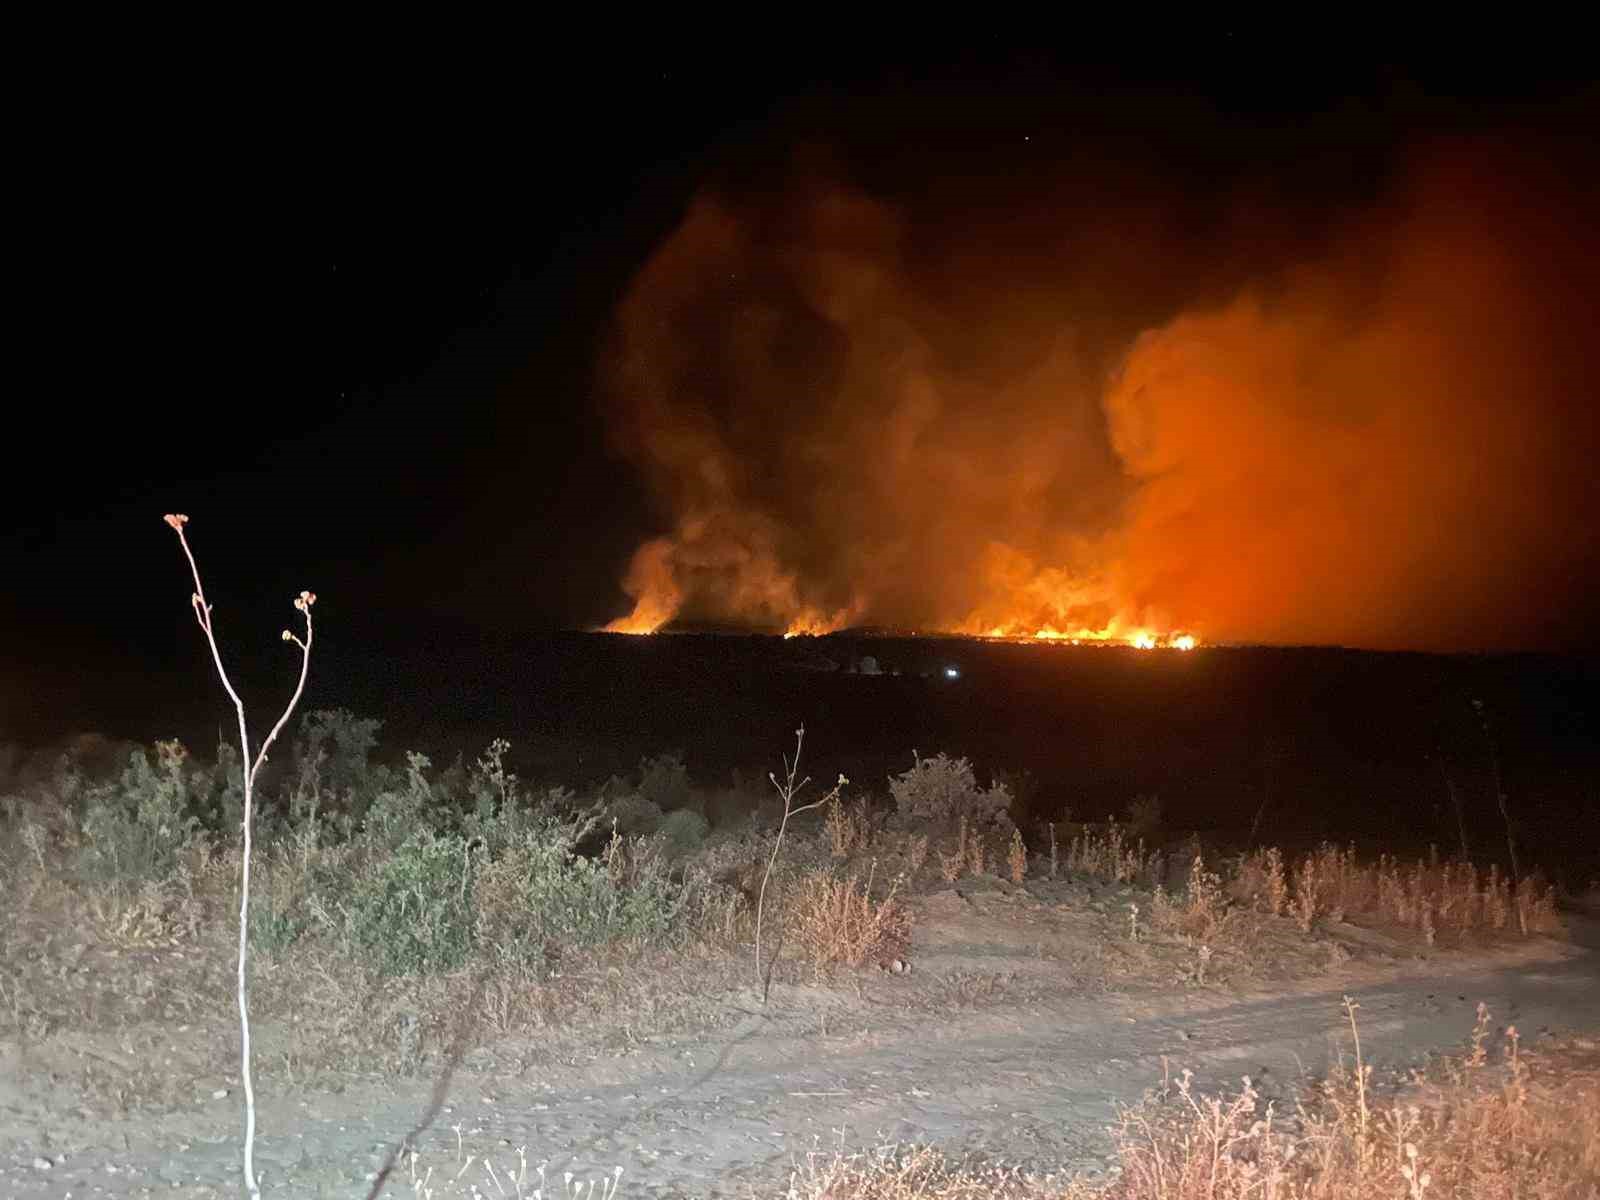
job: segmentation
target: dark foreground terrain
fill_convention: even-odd
[[[726,786],[734,770],[761,784],[804,722],[810,771],[821,780],[846,772],[859,790],[877,791],[918,752],[967,755],[986,779],[991,772],[1031,772],[1027,836],[1043,821],[1120,814],[1136,795],[1157,795],[1170,824],[1278,839],[1353,838],[1395,850],[1440,845],[1447,853],[1504,854],[1503,792],[1524,851],[1576,891],[1600,873],[1600,664],[1591,656],[1442,656],[1319,649],[1216,647],[1190,652],[989,643],[962,639],[835,636],[816,639],[681,634],[649,637],[571,633],[504,639],[423,631],[407,645],[358,651],[359,615],[330,612],[319,635],[303,710],[341,707],[384,719],[382,742],[392,756],[416,747],[443,763],[458,752],[470,763],[497,735],[511,741],[510,761],[524,778],[582,788],[634,769],[643,756],[680,751],[699,786]],[[231,722],[231,712],[196,639],[180,643],[183,663],[105,662],[88,671],[36,671],[0,730],[0,741],[41,747],[85,729],[142,742],[177,736],[204,755]],[[236,637],[237,670],[255,713],[264,714],[292,684],[293,663],[275,639]],[[881,673],[860,673],[869,658]]]

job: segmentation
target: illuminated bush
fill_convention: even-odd
[[[371,752],[376,748],[382,720],[359,717],[345,709],[315,710],[302,716],[293,750],[295,769],[293,788],[296,809],[300,812],[318,811],[323,817],[343,816],[356,823],[362,819],[380,784],[370,765]]]
[[[400,845],[357,888],[350,908],[351,938],[383,973],[394,975],[450,971],[464,964],[471,950],[474,919],[471,889],[472,857],[465,839],[422,831]]]
[[[442,804],[427,776],[431,763],[426,755],[413,752],[407,754],[407,769],[398,786],[386,787],[376,797],[365,815],[365,831],[370,843],[396,849],[413,836],[418,829],[436,830],[444,815]]]
[[[971,763],[965,758],[952,758],[943,752],[927,758],[916,756],[910,769],[889,779],[889,788],[901,819],[937,825],[954,825],[964,816],[974,829],[1000,824],[1006,819],[1011,797],[1003,782],[996,782],[986,790],[979,787]]]
[[[825,869],[806,872],[791,889],[785,904],[794,937],[819,977],[835,966],[859,967],[874,960],[883,966],[905,953],[910,942],[911,914],[897,898],[898,882],[881,901],[873,899],[871,876],[864,884],[854,876],[840,879]]]
[[[172,873],[178,858],[197,836],[200,823],[193,814],[195,795],[184,748],[176,742],[157,743],[157,764],[153,766],[143,749],[134,750],[120,779],[89,788],[82,827],[84,851],[80,862],[96,876],[123,881],[162,880]]]
[[[527,832],[479,874],[475,884],[475,939],[484,953],[496,961],[516,966],[539,965],[561,947],[593,946],[617,939],[650,940],[666,935],[689,897],[689,886],[672,879],[663,863],[641,843],[614,839],[603,858],[591,859],[573,855],[569,832],[551,823],[541,830]]]
[[[694,851],[702,845],[709,830],[709,824],[704,816],[690,809],[681,809],[667,814],[659,829],[658,836],[670,854],[677,855]]]

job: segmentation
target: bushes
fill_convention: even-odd
[[[942,753],[927,758],[916,756],[910,769],[889,779],[889,786],[899,817],[938,826],[953,826],[964,816],[973,828],[983,828],[1007,821],[1011,797],[1003,782],[994,782],[988,790],[979,788],[971,763],[965,758],[954,758]]]
[[[667,933],[689,896],[690,887],[673,879],[647,845],[637,840],[630,844],[614,837],[603,859],[589,859],[572,854],[570,832],[552,824],[525,833],[496,860],[486,865],[477,882],[475,936],[481,949],[498,962],[522,967],[543,964],[562,947],[588,947],[619,939],[652,940]]]
[[[329,801],[348,809],[357,805],[369,778],[369,762],[382,726],[381,719],[359,717],[345,709],[309,711],[300,721],[300,734],[294,745],[294,759],[301,777],[314,777]]]
[[[641,759],[639,767],[639,781],[635,791],[640,796],[665,814],[690,806],[693,799],[687,770],[680,753],[668,753]]]
[[[1163,855],[1147,849],[1143,840],[1130,841],[1122,827],[1113,820],[1100,832],[1089,826],[1069,841],[1061,861],[1065,868],[1113,882],[1155,884],[1159,879]]]
[[[250,942],[281,955],[309,936],[331,937],[383,975],[436,974],[457,970],[476,956],[520,969],[544,963],[561,948],[664,937],[685,913],[722,912],[720,891],[702,873],[669,865],[700,848],[709,824],[690,807],[665,815],[631,791],[627,797],[654,814],[651,838],[615,835],[604,807],[580,808],[563,788],[529,794],[505,763],[509,743],[497,739],[473,766],[436,773],[426,755],[408,754],[403,772],[365,766],[374,723],[339,714],[312,714],[300,758],[276,797],[285,819],[272,825],[260,862],[260,894],[249,919]],[[146,886],[180,893],[187,858],[206,852],[206,829],[230,836],[226,812],[238,813],[238,753],[224,743],[214,770],[196,764],[177,743],[160,743],[154,756],[136,750],[117,780],[93,785],[69,769],[55,790],[82,796],[82,817],[61,840],[77,845],[80,869],[108,889],[105,911],[117,917]],[[671,780],[674,763],[658,760],[656,774]],[[43,856],[48,833],[41,828],[31,833]]]
[[[897,898],[898,882],[882,901],[871,898],[871,876],[864,885],[853,875],[841,879],[822,869],[803,875],[792,888],[785,904],[790,927],[803,952],[819,975],[838,965],[859,967],[870,961],[885,964],[903,954],[909,944],[911,917]]]
[[[195,839],[200,823],[193,813],[193,790],[185,766],[188,754],[179,742],[157,742],[157,765],[153,766],[142,748],[133,752],[121,777],[115,782],[90,787],[82,827],[84,850],[80,861],[91,873],[103,879],[139,882],[164,880],[171,875],[181,854]]]
[[[357,885],[347,918],[350,939],[380,972],[391,975],[444,973],[464,965],[475,952],[504,967],[540,967],[565,948],[588,947],[616,940],[648,940],[667,934],[690,895],[689,883],[672,877],[647,845],[614,840],[603,858],[592,859],[573,854],[573,830],[550,819],[504,839],[491,856],[489,848],[458,835],[421,831],[381,858]]]
[[[351,939],[383,973],[393,975],[450,971],[464,964],[471,950],[474,921],[471,888],[473,872],[472,852],[465,839],[422,831],[401,844],[359,883],[349,911]]]
[[[366,814],[364,831],[370,845],[396,849],[408,839],[419,827],[432,829],[443,814],[441,805],[437,803],[433,786],[426,775],[432,763],[426,755],[413,752],[406,755],[407,765],[405,775],[399,786],[385,788],[376,796]]]
[[[1563,1063],[1561,1046],[1536,1057],[1524,1051],[1513,1026],[1505,1031],[1504,1065],[1488,1066],[1480,1052],[1417,1072],[1406,1087],[1380,1095],[1358,1050],[1353,1064],[1340,1064],[1281,1111],[1245,1076],[1238,1091],[1204,1093],[1185,1069],[1135,1106],[1121,1108],[1112,1130],[1118,1167],[1107,1182],[1036,1175],[985,1159],[953,1160],[928,1147],[890,1148],[855,1155],[814,1153],[795,1173],[788,1195],[795,1200],[1215,1200],[1343,1200],[1373,1197],[1419,1200],[1511,1198],[1557,1200],[1595,1196],[1600,1172],[1600,1125],[1573,1116],[1594,1098],[1600,1079],[1593,1060]]]
[[[1553,888],[1534,875],[1513,883],[1492,866],[1482,874],[1471,864],[1419,859],[1406,866],[1387,854],[1371,865],[1358,863],[1353,850],[1325,843],[1287,869],[1276,848],[1255,852],[1243,858],[1230,888],[1237,897],[1275,914],[1292,914],[1302,930],[1309,933],[1319,919],[1342,922],[1352,915],[1387,921],[1418,931],[1431,945],[1441,932],[1461,937],[1472,931],[1551,933],[1560,929]]]
[[[658,832],[658,838],[667,852],[675,857],[694,852],[700,848],[710,828],[709,823],[705,817],[690,809],[681,809],[668,814],[662,822]]]

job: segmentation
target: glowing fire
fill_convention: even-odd
[[[1048,625],[1033,630],[1020,623],[990,626],[982,629],[963,627],[933,631],[940,633],[988,640],[1084,646],[1124,646],[1141,650],[1169,649],[1184,652],[1196,649],[1202,642],[1194,633],[1164,633],[1145,627],[1128,628],[1121,621],[1114,621],[1102,628],[1081,627],[1064,629]],[[782,636],[786,639],[824,636],[847,628],[859,615],[853,607],[829,614],[807,609],[790,621]],[[668,607],[639,603],[633,612],[604,626],[604,632],[638,635],[655,634],[675,615]]]
[[[630,616],[613,621],[602,627],[602,632],[617,633],[640,636],[649,635],[655,633],[659,625],[636,619]]]
[[[812,609],[807,609],[790,621],[783,635],[786,639],[801,636],[821,636],[844,629],[859,616],[859,606],[850,606],[828,614]]]
[[[1003,640],[1021,642],[1044,642],[1077,646],[1090,645],[1113,646],[1122,645],[1141,650],[1169,649],[1180,651],[1190,651],[1201,645],[1198,636],[1191,634],[1164,634],[1146,629],[1139,629],[1127,632],[1110,629],[1097,630],[1085,628],[1069,631],[1046,627],[1030,633],[1006,627],[995,627],[974,636],[990,640]]]
[[[1031,628],[1021,621],[975,629],[971,626],[950,631],[984,639],[1074,645],[1124,646],[1144,650],[1167,649],[1182,651],[1192,651],[1201,644],[1197,635],[1187,632],[1162,632],[1146,626],[1130,626],[1122,620],[1113,620],[1102,627],[1079,626],[1075,628],[1061,628],[1053,625]]]
[[[1043,568],[1002,544],[992,543],[983,558],[972,566],[991,602],[956,625],[936,625],[923,632],[1030,643],[1120,646],[1143,650],[1170,649],[1187,652],[1200,644],[1196,634],[1167,628],[1159,611],[1120,611],[1112,589],[1099,576],[1076,576],[1060,568]],[[823,636],[856,625],[871,608],[869,596],[859,591],[849,604],[831,610],[802,602],[794,573],[780,568],[767,555],[739,553],[717,557],[701,550],[690,552],[672,538],[659,538],[643,545],[633,558],[623,587],[635,600],[633,611],[603,626],[605,632],[639,635],[655,634],[678,617],[691,593],[709,578],[732,589],[722,602],[723,617],[747,617],[757,628],[776,616],[786,638]]]
[[[673,545],[669,539],[661,538],[646,543],[635,553],[623,585],[625,590],[635,598],[635,606],[632,612],[607,624],[602,631],[638,635],[654,633],[674,617],[683,602],[683,591],[678,582],[672,561]]]

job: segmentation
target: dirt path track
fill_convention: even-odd
[[[497,1195],[483,1164],[486,1154],[503,1185],[520,1145],[558,1181],[567,1170],[589,1178],[623,1167],[619,1196],[690,1197],[777,1194],[792,1162],[814,1148],[861,1147],[888,1139],[991,1152],[1009,1161],[1094,1169],[1107,1159],[1111,1102],[1135,1100],[1162,1077],[1163,1059],[1192,1068],[1203,1083],[1233,1086],[1246,1073],[1271,1097],[1349,1046],[1339,1002],[1346,992],[1359,1002],[1363,1048],[1369,1062],[1398,1063],[1461,1046],[1480,1000],[1490,1005],[1497,1031],[1514,1022],[1524,1038],[1600,1028],[1600,955],[1546,944],[1517,964],[1425,975],[1328,979],[1271,995],[1231,997],[1196,990],[1141,997],[1058,996],[933,1019],[893,1019],[824,1034],[807,992],[777,996],[765,1011],[747,1011],[723,1034],[532,1077],[457,1076],[438,1120],[418,1140],[420,1169],[432,1168],[433,1196]],[[40,1097],[0,1092],[0,1197],[237,1195],[238,1112],[234,1096],[171,1116],[94,1124],[49,1112]],[[357,1197],[386,1147],[415,1127],[427,1090],[362,1083],[339,1094],[263,1095],[257,1155],[269,1196]],[[402,1170],[384,1194],[412,1197],[409,1171]]]

